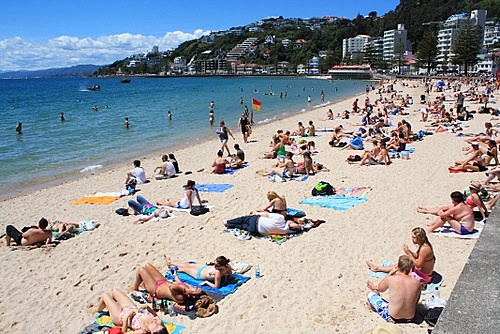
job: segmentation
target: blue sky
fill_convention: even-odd
[[[163,50],[177,47],[180,43],[197,38],[212,31],[226,30],[232,27],[249,24],[269,17],[302,18],[329,16],[345,17],[351,19],[360,14],[364,16],[375,10],[379,16],[395,9],[400,0],[375,1],[371,0],[344,1],[318,0],[309,2],[301,1],[265,1],[261,0],[228,2],[198,1],[167,1],[151,0],[146,2],[125,0],[87,0],[83,1],[67,0],[17,0],[3,2],[0,11],[0,71],[20,70],[25,69],[29,70],[71,66],[81,64],[92,64],[99,65],[108,64],[133,54],[147,52],[156,44]]]

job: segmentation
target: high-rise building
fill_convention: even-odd
[[[354,59],[360,57],[364,54],[365,50],[366,43],[370,40],[370,36],[366,35],[358,35],[351,38],[343,39],[343,59]]]
[[[404,24],[398,24],[397,29],[390,30],[384,31],[383,40],[383,57],[384,61],[389,62],[393,60],[395,55],[399,50],[402,54],[407,51],[411,51],[411,44],[407,37],[407,31],[405,28]]]

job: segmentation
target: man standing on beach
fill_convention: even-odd
[[[457,109],[457,115],[460,113],[464,105],[464,96],[462,92],[459,92],[457,99],[457,106],[456,111]]]
[[[367,281],[367,285],[370,290],[367,295],[367,304],[388,322],[397,323],[405,323],[409,322],[414,318],[416,310],[416,306],[419,301],[421,292],[421,285],[420,281],[408,275],[410,274],[414,265],[412,260],[406,255],[401,255],[398,260],[397,267],[390,272],[377,286],[370,281]],[[380,293],[389,290],[389,300],[387,301],[380,296]]]
[[[49,244],[52,239],[52,232],[46,229],[48,225],[48,219],[43,218],[39,220],[38,226],[32,226],[24,229],[23,228],[24,232],[19,231],[17,228],[12,225],[7,225],[6,230],[6,240],[7,246],[10,246],[12,240],[14,240],[17,245],[27,246],[45,242],[45,244]]]

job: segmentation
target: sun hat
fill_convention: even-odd
[[[477,190],[475,191],[480,191],[481,189],[481,183],[477,181],[474,181],[470,183],[469,188],[472,189]]]
[[[471,145],[474,146],[479,146],[479,142],[471,142]]]
[[[377,325],[376,327],[371,330],[364,332],[364,334],[403,334],[403,332],[401,328],[397,325],[392,323],[386,322],[385,323]]]
[[[158,218],[164,219],[169,217],[169,213],[167,209],[161,209],[158,216],[160,217]]]

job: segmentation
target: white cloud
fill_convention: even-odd
[[[0,40],[0,71],[31,70],[66,67],[85,64],[105,65],[132,55],[150,51],[154,45],[158,45],[160,50],[166,50],[174,48],[186,41],[198,38],[211,32],[198,29],[191,33],[179,31],[169,32],[162,37],[146,36],[138,34],[134,35],[127,33],[105,36],[101,36],[96,39],[61,36],[49,40],[43,43],[37,43],[18,37]]]

